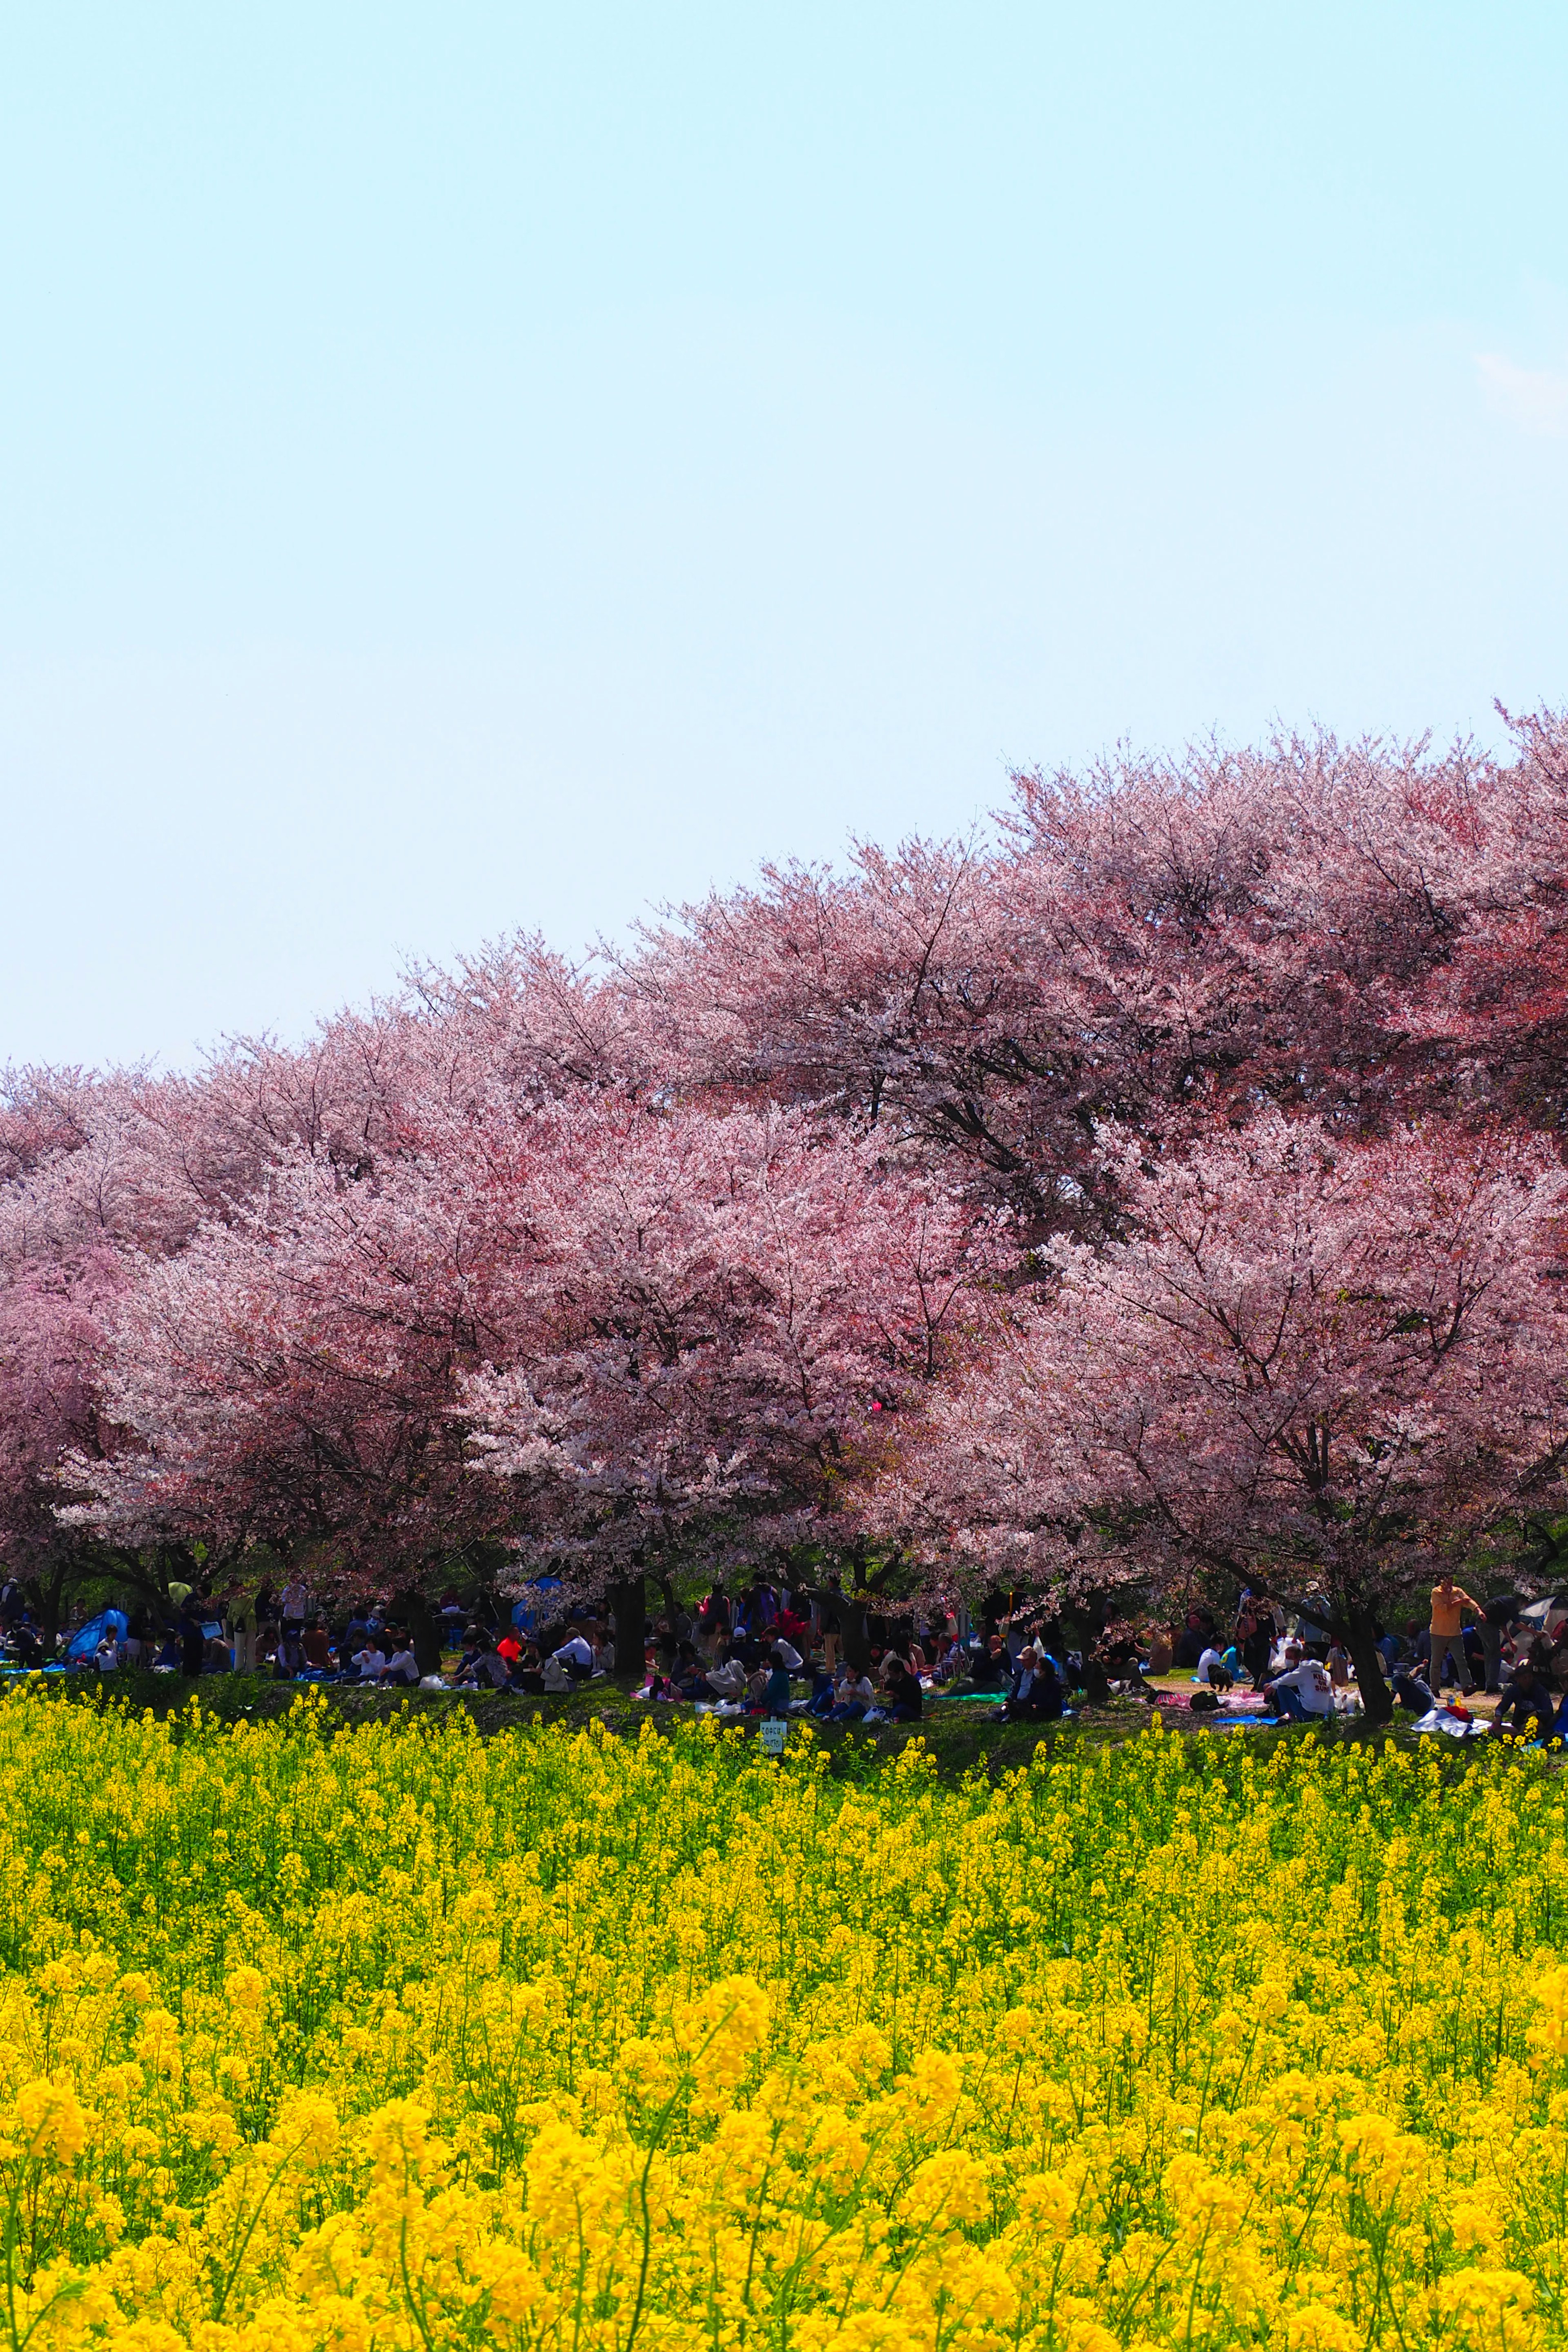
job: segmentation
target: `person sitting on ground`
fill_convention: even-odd
[[[1352,1679],[1351,1663],[1348,1653],[1341,1643],[1336,1640],[1331,1643],[1326,1661],[1332,1685],[1336,1691],[1348,1688]]]
[[[324,1673],[330,1670],[331,1663],[330,1637],[319,1616],[313,1616],[308,1621],[301,1645],[306,1662],[311,1667]]]
[[[1333,1715],[1333,1689],[1326,1668],[1317,1661],[1304,1657],[1302,1645],[1294,1639],[1286,1644],[1286,1667],[1264,1685],[1264,1695],[1278,1714],[1306,1721]]]
[[[1421,1717],[1433,1711],[1438,1704],[1429,1686],[1415,1667],[1397,1666],[1390,1678],[1390,1687],[1395,1706]]]
[[[358,1680],[365,1683],[377,1682],[387,1663],[386,1654],[382,1650],[378,1640],[367,1633],[364,1643],[353,1660],[354,1673]]]
[[[708,1696],[706,1673],[694,1644],[689,1639],[682,1638],[677,1643],[675,1658],[669,1678],[669,1696],[680,1701],[691,1702]]]
[[[343,1631],[336,1645],[340,1670],[346,1675],[352,1668],[354,1656],[370,1636],[365,1610],[358,1605],[351,1608]]]
[[[1152,1675],[1165,1675],[1171,1672],[1174,1654],[1174,1645],[1170,1629],[1157,1625],[1149,1629],[1146,1660],[1142,1670]]]
[[[595,1662],[593,1644],[583,1631],[574,1630],[552,1654],[552,1660],[560,1664],[572,1680],[581,1682],[591,1678]]]
[[[45,1661],[39,1632],[29,1612],[25,1612],[20,1620],[14,1622],[11,1631],[11,1639],[14,1654],[19,1664],[29,1667],[41,1667]],[[178,1664],[177,1654],[171,1663]]]
[[[1504,1686],[1489,1729],[1498,1737],[1507,1732],[1522,1738],[1549,1737],[1557,1714],[1555,1696],[1527,1656],[1517,1664],[1511,1680]]]
[[[875,1703],[875,1692],[868,1677],[847,1664],[841,1668],[835,1688],[833,1704],[828,1716],[829,1721],[854,1721],[861,1719]]]
[[[532,1696],[543,1694],[542,1664],[537,1644],[530,1638],[522,1642],[519,1657],[512,1663],[508,1675],[507,1687],[514,1691]]]
[[[894,1654],[885,1663],[884,1676],[887,1692],[886,1713],[891,1721],[921,1720],[923,1711],[923,1696],[918,1672]]]
[[[1227,1691],[1233,1687],[1234,1678],[1216,1646],[1212,1641],[1201,1654],[1194,1675],[1194,1682],[1219,1691]]]
[[[470,1622],[465,1629],[462,1647],[454,1674],[454,1679],[459,1682],[471,1677],[470,1670],[489,1650],[490,1646],[485,1640],[477,1623]]]
[[[930,1672],[931,1681],[937,1685],[945,1685],[963,1674],[964,1660],[956,1639],[951,1632],[944,1632],[935,1639]]]
[[[742,1648],[734,1643],[728,1643],[724,1647],[721,1661],[705,1677],[710,1691],[721,1703],[739,1701],[744,1692],[749,1676]]]
[[[969,1688],[975,1692],[999,1692],[1005,1689],[1008,1676],[1008,1664],[1004,1639],[999,1633],[992,1633],[984,1648],[971,1663]]]
[[[815,1717],[825,1720],[830,1714],[835,1696],[835,1677],[826,1665],[819,1663],[812,1666],[812,1688],[806,1709]]]
[[[94,1657],[95,1667],[100,1674],[117,1671],[120,1664],[119,1645],[115,1628],[110,1624],[105,1629],[96,1647]]]
[[[470,1624],[465,1631],[464,1647],[453,1676],[454,1686],[500,1688],[508,1680],[508,1668],[493,1643],[486,1640],[478,1625]]]
[[[792,1675],[802,1672],[805,1662],[803,1654],[794,1642],[784,1634],[776,1632],[770,1655],[782,1661],[787,1672]]]
[[[389,1628],[389,1637],[395,1644],[381,1671],[380,1680],[386,1685],[410,1688],[417,1686],[420,1677],[416,1656],[403,1628]]]
[[[763,1711],[770,1715],[781,1715],[787,1710],[791,1700],[790,1674],[783,1654],[783,1645],[775,1643],[772,1654],[772,1662],[765,1677],[759,1703]]]
[[[305,1671],[305,1664],[301,1633],[294,1622],[290,1620],[284,1622],[278,1638],[274,1664],[274,1678],[280,1680],[295,1679]]]
[[[1002,1713],[1002,1719],[1016,1721],[1060,1720],[1063,1711],[1063,1690],[1054,1663],[1037,1644],[1030,1644],[1020,1654],[1019,1665]]]

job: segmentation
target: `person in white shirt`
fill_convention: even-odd
[[[841,1672],[835,1692],[835,1701],[828,1720],[859,1720],[875,1703],[876,1695],[870,1681],[864,1674],[858,1675],[847,1664]]]
[[[747,1672],[742,1659],[738,1652],[732,1648],[721,1663],[707,1674],[706,1681],[720,1700],[738,1700],[746,1690]]]
[[[378,1680],[388,1663],[385,1654],[374,1641],[368,1641],[364,1648],[355,1654],[353,1662],[362,1681]]]
[[[552,1654],[552,1660],[558,1662],[576,1679],[585,1678],[592,1674],[595,1662],[594,1649],[588,1640],[581,1633],[574,1633]]]
[[[303,1581],[296,1577],[283,1587],[280,1597],[281,1616],[286,1628],[291,1625],[302,1632],[308,1610],[309,1599],[308,1589]]]
[[[116,1636],[111,1627],[104,1634],[97,1645],[94,1663],[98,1671],[103,1673],[116,1671],[120,1662]]]
[[[1216,1647],[1211,1644],[1203,1649],[1194,1675],[1195,1683],[1207,1685],[1217,1690],[1229,1690],[1233,1685],[1234,1677],[1225,1664],[1222,1654]]]
[[[791,1643],[782,1637],[777,1637],[773,1647],[773,1654],[791,1675],[801,1672],[804,1663],[803,1657]]]
[[[1325,1667],[1314,1660],[1305,1658],[1298,1643],[1287,1644],[1287,1669],[1264,1685],[1264,1694],[1276,1712],[1303,1720],[1331,1715],[1334,1711],[1332,1684]]]
[[[416,1654],[405,1642],[383,1665],[380,1677],[384,1682],[406,1687],[416,1687],[420,1680]]]

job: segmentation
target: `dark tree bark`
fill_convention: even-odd
[[[70,1563],[58,1559],[38,1572],[33,1583],[33,1588],[41,1643],[46,1660],[53,1661],[66,1596],[70,1580]]]
[[[1382,1657],[1376,1646],[1376,1622],[1365,1611],[1347,1611],[1341,1637],[1354,1666],[1364,1714],[1369,1724],[1379,1725],[1393,1719],[1394,1700],[1384,1676]]]
[[[405,1627],[421,1676],[439,1672],[441,1651],[440,1629],[423,1592],[410,1586],[394,1596],[392,1606],[398,1622]]]
[[[1377,1648],[1378,1624],[1373,1610],[1363,1603],[1340,1602],[1326,1595],[1305,1602],[1255,1577],[1253,1590],[1322,1630],[1345,1648],[1354,1667],[1364,1716],[1369,1725],[1382,1725],[1393,1719],[1394,1698],[1384,1675],[1382,1656]]]
[[[640,1568],[634,1575],[611,1581],[606,1592],[614,1633],[616,1662],[614,1677],[618,1685],[628,1690],[637,1688],[643,1681],[647,1624],[646,1578]]]
[[[867,1601],[863,1594],[834,1595],[840,1628],[840,1647],[845,1663],[858,1675],[868,1673],[871,1663],[871,1647],[868,1630]]]

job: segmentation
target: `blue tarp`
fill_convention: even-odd
[[[68,1643],[66,1654],[68,1663],[77,1663],[91,1659],[106,1631],[112,1628],[117,1637],[124,1635],[128,1629],[128,1619],[125,1613],[112,1608],[105,1611],[81,1627]]]
[[[530,1634],[536,1630],[545,1613],[545,1605],[533,1603],[526,1596],[516,1602],[511,1612],[513,1629],[521,1633]],[[544,1595],[561,1591],[562,1580],[552,1577],[543,1577],[533,1580],[528,1589],[530,1592]]]

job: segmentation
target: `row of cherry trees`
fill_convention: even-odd
[[[1561,1251],[1568,725],[1549,716],[1518,725],[1508,760],[1311,741],[1053,779],[1023,776],[991,843],[860,851],[848,873],[775,870],[580,971],[521,941],[325,1026],[308,1047],[237,1046],[196,1077],[14,1073],[0,1119],[0,1552],[47,1592],[105,1562],[155,1583],[198,1549],[214,1576],[238,1575],[248,1549],[418,1587],[458,1559],[504,1579],[546,1565],[604,1591],[632,1635],[650,1578],[815,1549],[907,1584],[1032,1586],[1092,1609],[1124,1584],[1208,1573],[1312,1597],[1364,1658],[1379,1614],[1439,1558],[1519,1549],[1562,1503]]]

